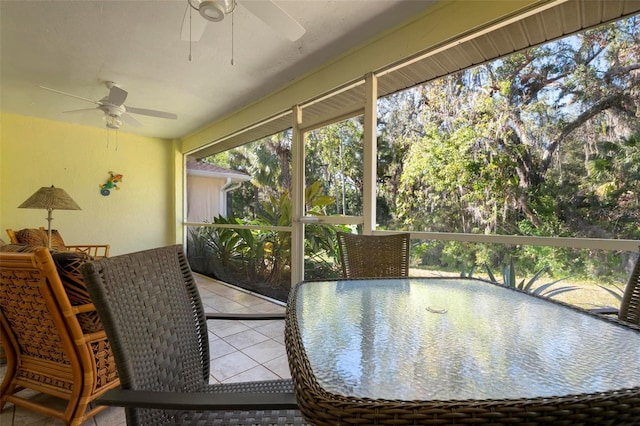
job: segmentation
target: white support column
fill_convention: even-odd
[[[365,86],[364,129],[363,143],[364,145],[363,159],[364,163],[363,178],[363,234],[367,235],[372,233],[376,225],[376,185],[377,163],[377,78],[372,72],[366,75]]]
[[[305,154],[303,134],[300,128],[302,121],[302,109],[299,105],[293,106],[293,115],[294,121],[292,131],[292,174],[293,178],[292,187],[292,199],[293,207],[292,224],[291,285],[292,287],[304,279],[304,223],[299,219],[305,215],[304,206],[304,191],[305,175],[304,160]]]

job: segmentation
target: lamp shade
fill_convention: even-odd
[[[82,210],[73,199],[62,188],[56,188],[52,185],[51,187],[42,187],[32,195],[18,207],[21,208],[43,209],[52,210]]]

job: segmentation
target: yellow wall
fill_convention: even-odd
[[[175,227],[175,147],[172,141],[133,135],[117,131],[88,127],[8,114],[0,114],[0,229],[3,241],[9,242],[4,229],[46,226],[46,210],[22,209],[16,208],[40,187],[53,185],[65,189],[82,209],[81,211],[54,211],[52,226],[59,231],[68,244],[107,243],[111,245],[111,254],[115,255],[175,243],[177,234]],[[121,189],[108,196],[101,196],[99,185],[106,182],[110,170],[124,175]]]

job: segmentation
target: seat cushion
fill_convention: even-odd
[[[80,267],[87,262],[93,260],[89,255],[79,252],[60,252],[58,253],[53,253],[52,256],[62,283],[72,306],[87,304],[92,302],[82,277]],[[84,333],[89,333],[104,330],[97,312],[93,312],[81,313],[76,316]]]

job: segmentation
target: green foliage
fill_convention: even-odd
[[[542,275],[548,271],[548,268],[544,267],[537,271],[532,278],[527,281],[524,279],[517,283],[515,268],[512,258],[508,265],[503,268],[503,276],[502,281],[498,281],[489,266],[485,264],[485,269],[491,281],[497,284],[527,292],[540,296],[552,298],[563,293],[576,290],[576,286],[567,286],[551,288],[564,279],[562,279],[547,283],[534,287],[534,284],[540,279]]]
[[[252,289],[284,301],[290,285],[291,249],[291,233],[285,231],[239,228],[232,225],[285,226],[291,225],[292,213],[292,205],[290,195],[286,190],[280,197],[271,196],[260,205],[255,218],[249,220],[218,216],[212,222],[216,225],[226,225],[222,227],[201,226],[189,229],[188,251],[190,262],[194,270],[246,288]],[[305,254],[310,263],[310,269],[322,274],[333,270],[337,254],[335,243],[335,229],[330,226],[308,225],[305,246]],[[322,186],[317,182],[307,187],[308,214],[323,215],[325,208],[335,201],[324,194]]]
[[[474,264],[468,271],[464,268],[462,268],[460,275],[460,277],[465,278],[471,278],[475,272],[476,268],[476,267]]]
[[[614,297],[617,301],[621,303],[624,295],[624,289],[618,286],[614,286],[615,290],[613,290],[607,287],[600,285],[599,286],[599,287],[606,291]]]
[[[529,235],[549,237],[640,238],[640,97],[640,80],[634,70],[640,69],[640,19],[633,17],[582,34],[524,51],[487,64],[433,81],[413,90],[393,95],[399,106],[394,117],[387,109],[382,134],[386,145],[399,144],[405,147],[407,137],[401,122],[410,122],[412,144],[407,148],[396,192],[378,192],[382,196],[397,199],[394,222],[388,228],[422,231]],[[520,271],[529,274],[546,267],[553,276],[568,275],[612,281],[621,272],[622,262],[604,254],[562,248],[531,246],[512,249]],[[488,248],[482,254],[475,248],[446,243],[441,245],[440,258],[430,255],[428,265],[468,267],[470,258],[501,259],[500,249]],[[406,105],[416,109],[408,113]]]
[[[187,250],[192,268],[197,272],[218,277],[222,279],[229,278],[228,271],[232,271],[237,270],[241,260],[243,251],[246,251],[246,241],[239,236],[233,229],[225,228],[213,228],[205,226],[202,226],[189,229],[189,234]],[[214,223],[219,224],[226,224],[237,223],[235,219],[227,219],[223,217],[214,218]]]
[[[363,176],[362,167],[363,145],[363,137],[362,116],[342,121],[308,132],[305,136],[305,173],[308,186],[315,182],[321,183],[328,196],[333,199],[333,203],[326,205],[326,214],[346,214],[353,215],[362,213],[362,194]]]
[[[378,100],[376,217],[379,229],[537,236],[640,239],[640,89],[640,18],[633,17],[487,63]],[[321,127],[305,134],[306,211],[308,215],[362,214],[363,167],[362,116]],[[426,241],[413,248],[413,254],[422,264],[449,270],[473,271],[473,265],[496,264],[512,258],[520,274],[537,276],[542,269],[553,277],[566,276],[614,281],[623,273],[623,265],[615,254],[553,247],[477,244],[448,241]],[[291,134],[289,130],[224,153],[218,164],[251,174],[252,182],[233,192],[233,212],[245,223],[276,225],[291,223]],[[242,262],[251,263],[255,276],[273,273],[272,280],[285,276],[290,265],[280,257],[290,258],[290,235],[252,231],[241,239],[253,247],[240,250]],[[309,270],[328,273],[336,256],[331,226],[306,225],[305,259]],[[242,247],[227,235],[219,235],[215,244],[223,260],[233,264],[238,258],[225,253]],[[508,269],[509,282],[516,276]]]
[[[587,166],[590,173],[589,178],[583,185],[583,189],[592,193],[594,201],[606,208],[598,210],[597,222],[603,226],[607,226],[618,238],[640,238],[640,174],[640,132],[627,138],[622,138],[617,141],[600,141],[597,145],[597,152],[589,159]]]

